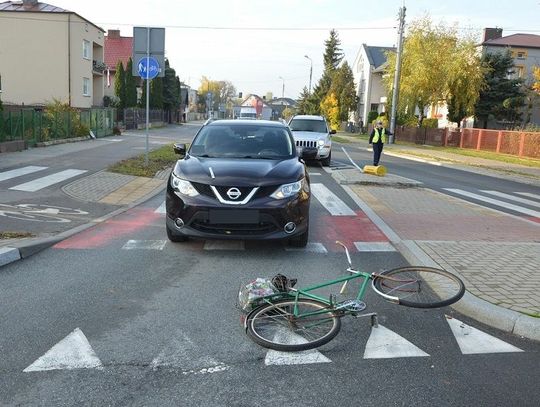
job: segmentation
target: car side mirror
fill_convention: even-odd
[[[336,130],[332,129],[330,132],[330,134],[336,134]]]
[[[307,160],[309,160],[316,159],[318,151],[319,150],[315,147],[303,147],[302,150],[301,155],[300,155],[302,159]]]
[[[185,155],[186,151],[186,144],[180,144],[176,143],[173,145],[173,149],[175,153],[175,154],[184,155]]]

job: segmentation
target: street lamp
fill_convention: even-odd
[[[281,79],[283,81],[282,88],[282,98],[284,98],[285,81],[285,79],[284,78],[280,76],[279,79]]]
[[[313,66],[312,59],[307,55],[304,56],[304,57],[310,60],[310,71],[309,88],[309,94],[311,94],[311,90],[312,76],[312,70]]]

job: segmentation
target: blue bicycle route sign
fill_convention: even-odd
[[[139,60],[138,65],[138,73],[141,78],[146,80],[153,79],[159,75],[160,69],[159,64],[156,58],[152,57],[144,57]]]

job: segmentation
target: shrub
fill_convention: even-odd
[[[113,129],[113,135],[121,135],[121,131],[119,127],[118,126],[114,126]]]
[[[373,122],[379,115],[380,114],[376,111],[370,111],[368,114],[367,122],[364,124],[366,125]]]
[[[438,119],[434,118],[425,118],[422,122],[422,127],[427,128],[437,128],[438,126]]]

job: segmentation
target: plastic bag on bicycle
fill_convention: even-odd
[[[256,279],[240,287],[238,298],[237,306],[242,312],[248,313],[263,303],[262,298],[269,295],[274,294],[280,291],[272,284],[272,280],[267,278],[256,278]]]

